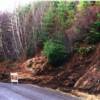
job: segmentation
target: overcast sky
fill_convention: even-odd
[[[0,11],[7,11],[11,12],[17,7],[19,6],[17,5],[24,5],[30,3],[28,2],[33,2],[35,0],[0,0]]]

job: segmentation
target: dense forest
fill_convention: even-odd
[[[100,67],[99,69],[100,63],[100,1],[83,1],[79,0],[81,1],[40,1],[31,3],[24,6],[19,6],[19,7],[15,9],[13,13],[7,12],[0,12],[0,63],[5,62],[9,64],[5,61],[12,61],[12,64],[13,63],[17,62],[19,65],[16,66],[19,67],[21,73],[21,68],[25,70],[32,69],[32,74],[34,78],[31,81],[31,83],[37,84],[41,86],[45,86],[50,87],[55,89],[60,88],[65,92],[71,90],[72,88],[82,90],[88,91],[90,93],[96,93],[100,92],[100,83],[99,85],[100,77]],[[24,82],[30,81],[30,80],[24,80]],[[91,83],[91,80],[93,80],[93,83]],[[11,63],[9,66],[12,66]],[[22,63],[20,64],[18,63],[20,62]],[[22,79],[21,82],[23,82]],[[1,64],[0,67],[2,66]],[[23,68],[25,67],[26,69]],[[8,69],[8,65],[7,66]]]
[[[77,18],[82,16],[81,13],[85,16],[84,14],[87,13],[91,13],[89,7],[92,6],[98,5],[99,7],[99,3],[97,2],[66,2],[68,1],[62,2],[53,2],[47,1],[49,2],[45,2],[41,1],[43,2],[38,2],[24,6],[25,7],[20,7],[15,10],[14,13],[4,12],[5,13],[0,13],[0,58],[1,60],[5,59],[9,59],[14,60],[18,59],[22,57],[23,58],[32,57],[36,54],[37,50],[36,49],[39,44],[42,46],[42,44],[49,39],[60,41],[64,43],[65,46],[66,44],[66,50],[67,48],[69,53],[70,51],[70,46],[69,48],[70,43],[67,42],[69,42],[66,30],[70,28],[74,23],[77,31],[79,31],[76,33],[81,33],[79,32],[83,26],[81,24],[80,26],[81,22]],[[86,24],[84,28],[86,27],[87,28],[91,22],[89,23],[84,21],[82,24]],[[84,29],[86,30],[81,30],[84,31],[88,31],[88,29]],[[85,35],[86,32],[85,32],[81,35]],[[74,41],[76,40],[72,40],[70,41]],[[70,33],[69,31],[68,36]],[[94,11],[93,11],[94,13],[96,12]],[[90,19],[92,19],[91,16]]]

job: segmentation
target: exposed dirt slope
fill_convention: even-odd
[[[17,63],[11,64],[11,62],[5,62],[0,65],[1,68],[0,69],[1,74],[0,75],[0,80],[6,82],[10,82],[9,72],[18,72],[20,79],[19,81],[22,83],[30,83],[46,87],[54,88],[55,89],[59,89],[63,91],[68,92],[72,90],[73,89],[77,89],[89,92],[90,93],[100,93],[100,58],[100,45],[99,43],[96,47],[96,50],[92,52],[88,55],[83,57],[80,55],[76,53],[73,54],[70,58],[70,59],[64,66],[57,68],[54,67],[49,65],[50,64],[44,63],[47,61],[46,58],[42,57],[37,57],[24,62],[25,63]],[[37,61],[35,63],[29,62],[30,60],[34,60],[32,59],[37,59]],[[33,69],[30,70],[30,66],[29,68],[30,63],[33,68]],[[37,66],[34,70],[34,64]],[[35,75],[34,72],[34,71],[36,71]],[[4,66],[6,67],[1,67]],[[12,64],[12,68],[11,66]],[[37,69],[39,70],[36,70]]]
[[[93,58],[91,64],[88,66],[90,66],[89,70],[86,71],[86,73],[83,73],[85,74],[81,77],[80,78],[76,83],[74,87],[84,90],[87,90],[89,92],[95,92],[95,93],[99,92],[100,94],[100,44],[99,46],[98,44],[97,49],[94,55],[93,54]]]
[[[100,64],[100,46],[99,43],[96,47],[96,50],[92,52],[88,55],[83,57],[80,55],[76,53],[72,55],[72,56],[69,61],[70,62],[68,62],[62,67],[57,68],[53,68],[53,66],[50,67],[50,65],[44,66],[46,66],[45,70],[39,71],[39,74],[38,72],[29,79],[25,79],[21,80],[21,82],[25,82],[26,83],[30,82],[34,84],[36,84],[42,86],[58,89],[62,90],[67,92],[72,90],[73,89],[77,89],[84,90],[88,92],[93,93],[100,92],[100,72],[99,68]],[[40,69],[43,68],[43,67],[40,63]]]

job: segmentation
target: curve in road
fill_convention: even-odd
[[[65,95],[59,92],[55,91],[48,90],[44,88],[32,85],[26,84],[14,84],[4,83],[0,83],[0,100],[78,100],[80,99],[76,97],[72,97],[68,95]]]

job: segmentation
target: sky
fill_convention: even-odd
[[[34,1],[35,0],[0,0],[0,11],[5,12],[5,11],[12,12],[13,12],[14,9],[19,6],[19,5],[24,6],[24,5]]]

